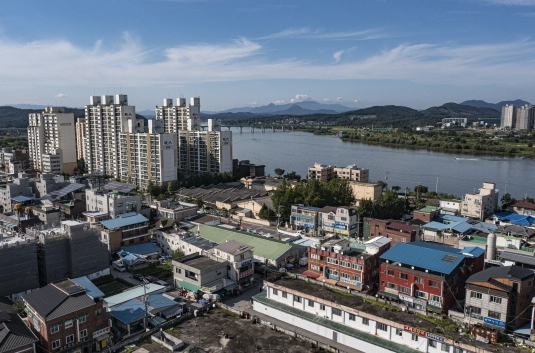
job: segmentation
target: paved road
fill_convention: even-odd
[[[134,285],[139,285],[143,283],[133,278],[131,273],[127,271],[123,272],[118,271],[113,268],[110,268],[110,269],[112,276],[116,278],[120,278]]]

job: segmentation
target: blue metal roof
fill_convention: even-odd
[[[133,299],[113,309],[109,314],[125,324],[129,324],[142,318],[145,314],[145,305],[140,298],[137,299]],[[175,306],[178,306],[178,303],[159,294],[148,295],[147,302],[147,308],[150,313],[153,309],[158,309]]]
[[[152,283],[145,285],[146,289],[144,289],[144,286],[142,285],[132,288],[116,295],[105,298],[104,299],[108,307],[112,307],[126,302],[132,299],[138,298],[143,296],[145,292],[148,294],[156,292],[164,292],[166,287]]]
[[[22,202],[34,200],[38,200],[36,198],[32,197],[30,197],[26,196],[21,195],[14,197],[13,197],[10,199],[16,202]]]
[[[425,242],[413,242],[411,243],[399,243],[380,256],[381,259],[393,262],[398,262],[402,264],[443,274],[449,274],[458,267],[465,258],[482,256],[484,250],[477,247],[470,247],[461,250],[437,244]]]
[[[535,218],[531,216],[527,215],[522,215],[514,213],[504,212],[500,212],[495,214],[496,217],[501,221],[508,221],[513,224],[524,226],[529,226],[535,222]]]
[[[147,242],[149,243],[145,243],[131,246],[123,247],[120,250],[133,254],[138,255],[147,255],[155,253],[159,253],[162,251],[161,250],[158,246],[151,242]]]
[[[87,277],[79,277],[71,280],[80,285],[86,289],[86,293],[90,296],[95,299],[102,298],[104,297],[104,293],[97,288]]]
[[[126,213],[118,216],[118,218],[108,220],[100,221],[101,224],[108,229],[113,229],[131,225],[139,223],[148,222],[148,219],[142,215],[134,212]]]

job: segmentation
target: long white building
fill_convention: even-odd
[[[76,152],[76,144],[74,122],[74,113],[65,113],[65,108],[61,107],[48,107],[41,113],[35,113],[29,114],[28,138],[30,162],[34,168],[46,173],[71,173],[75,167],[77,159]]]
[[[135,106],[128,106],[128,100],[127,95],[116,95],[115,98],[110,95],[105,95],[101,96],[91,96],[89,105],[85,106],[85,125],[86,130],[84,144],[84,157],[88,173],[98,173],[111,176],[115,178],[120,178],[120,133],[129,131],[140,132],[144,131],[143,120],[136,120]]]
[[[136,185],[141,189],[146,189],[150,182],[160,185],[169,182],[177,180],[177,135],[174,133],[163,133],[163,124],[157,120],[149,120],[148,133],[140,133],[134,132],[130,126],[128,131],[120,134],[121,157],[120,174],[121,180],[129,182]]]
[[[501,128],[515,128],[516,108],[514,105],[510,104],[506,104],[506,105],[502,107],[501,116]]]

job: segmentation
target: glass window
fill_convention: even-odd
[[[332,311],[333,315],[340,316],[342,315],[342,311],[341,310],[336,308],[332,308]]]
[[[87,333],[88,333],[87,329],[83,329],[85,330],[80,331],[80,338],[82,338],[87,337]]]
[[[418,335],[416,334],[412,334],[411,339],[413,341],[418,341]]]
[[[351,321],[355,321],[356,319],[356,315],[354,314],[349,314],[349,320]]]
[[[315,302],[311,300],[308,300],[308,306],[313,307],[314,307],[314,304]]]
[[[398,336],[402,336],[402,334],[403,330],[398,328],[397,328],[395,332],[396,335]]]
[[[320,310],[325,311],[326,308],[324,304],[320,304],[320,306],[319,304]]]
[[[74,342],[74,335],[72,334],[66,337],[66,344],[68,344]]]
[[[283,298],[287,298],[287,292],[283,291],[281,291],[281,295]]]
[[[52,325],[51,326],[50,330],[51,334],[59,332],[59,329],[61,325],[60,323]]]
[[[52,349],[58,349],[61,345],[61,340],[58,339],[58,340],[53,341],[52,344]]]
[[[501,304],[502,300],[502,298],[493,296],[490,296],[489,301],[494,303]]]
[[[470,297],[473,298],[478,299],[482,299],[482,293],[477,292],[473,291],[471,291]]]
[[[422,284],[424,283],[424,279],[423,278],[415,277],[414,280],[415,283]]]
[[[386,274],[389,276],[394,276],[394,271],[392,270],[386,270]]]
[[[293,296],[293,301],[296,302],[300,303],[302,302],[302,298],[300,296],[294,295]]]
[[[408,279],[408,275],[404,273],[400,273],[399,276],[400,279],[404,279],[406,280]]]
[[[388,326],[386,324],[382,323],[377,323],[377,328],[378,330],[387,331]]]
[[[66,320],[64,323],[64,327],[67,328],[69,328],[73,326],[73,321],[71,318],[70,320]]]
[[[444,352],[449,352],[450,350],[450,346],[448,344],[442,343],[441,346],[441,350]]]
[[[438,288],[439,284],[437,283],[439,282],[433,281],[430,280],[429,282],[429,286],[431,287]]]
[[[499,320],[501,319],[501,314],[498,312],[490,311],[489,309],[488,313],[488,317],[493,318]]]
[[[437,346],[437,342],[433,340],[429,339],[428,340],[428,345],[429,347],[433,347],[436,348]]]
[[[362,318],[362,324],[365,325],[369,325],[369,319],[367,318]]]

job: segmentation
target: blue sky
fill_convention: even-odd
[[[217,111],[237,107],[313,100],[357,107],[392,104],[420,109],[449,102],[480,99],[490,102],[519,98],[535,103],[535,0],[351,0],[347,1],[287,0],[93,0],[89,1],[47,0],[3,1],[0,16],[0,105],[24,103],[48,105],[81,106],[89,103],[89,95],[129,94],[129,102],[141,111],[161,104],[163,98],[200,96],[203,110]]]

